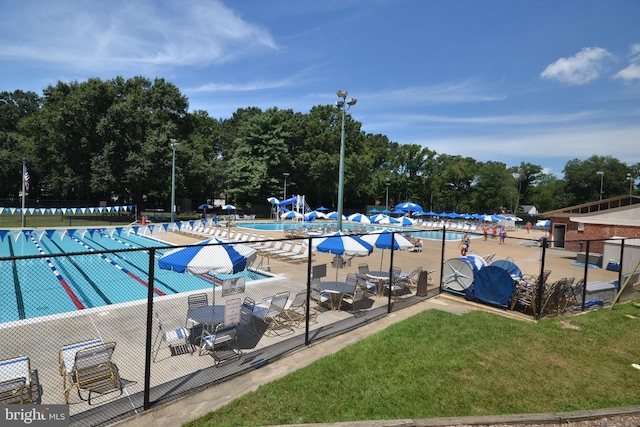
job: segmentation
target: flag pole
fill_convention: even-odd
[[[21,195],[22,193],[21,218],[21,224],[22,228],[24,228],[26,224],[25,223],[25,202],[26,194],[25,196],[26,191],[25,184],[26,162],[27,161],[23,160],[22,169],[22,190]]]

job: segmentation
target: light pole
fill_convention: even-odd
[[[172,152],[172,169],[171,192],[171,223],[175,223],[175,167],[176,149],[179,144],[176,139],[170,139]]]
[[[632,195],[633,185],[634,180],[631,174],[632,173],[627,173],[626,176],[626,178],[629,182],[629,193],[630,197]]]
[[[287,190],[287,179],[290,174],[288,173],[283,173],[284,179],[284,196],[283,200],[286,200],[287,198],[287,193],[286,188]]]
[[[514,178],[517,179],[518,183],[517,192],[516,204],[513,212],[514,216],[517,216],[519,201],[520,194],[521,176],[520,171],[513,173]]]
[[[388,212],[389,208],[389,192],[390,180],[388,177],[386,180],[385,186],[386,184],[386,201],[385,208]]]
[[[357,100],[358,99],[352,98],[347,99],[348,93],[347,91],[339,90],[336,93],[340,100],[336,101],[336,105],[342,113],[341,141],[340,152],[339,174],[338,193],[337,227],[338,231],[342,231],[343,202],[344,192],[344,172],[345,150],[345,121],[346,111],[352,106],[356,104]]]
[[[600,177],[600,198],[598,199],[602,200],[603,196],[603,182],[604,172],[602,171],[598,171],[596,172]]]

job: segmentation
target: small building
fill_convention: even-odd
[[[636,196],[625,195],[546,212],[539,215],[550,220],[549,238],[553,248],[563,248],[570,251],[581,252],[586,251],[585,240],[598,240],[590,242],[589,253],[604,254],[605,239],[619,238],[640,239],[640,197]]]

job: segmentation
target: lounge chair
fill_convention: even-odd
[[[306,312],[307,292],[306,288],[296,293],[293,299],[289,299],[285,305],[285,312],[294,326],[297,327],[306,320]],[[313,313],[311,309],[310,314],[312,318],[318,312]]]
[[[61,348],[59,355],[59,368],[63,379],[65,402],[69,404],[69,396],[71,389],[76,388],[80,399],[85,400],[81,394],[81,389],[88,392],[87,404],[91,404],[91,396],[93,392],[102,394],[118,390],[122,393],[122,388],[117,368],[111,359],[116,346],[115,342],[102,343],[101,339],[87,342],[74,344]]]
[[[29,358],[24,356],[13,358],[0,361],[0,404],[16,403],[19,404],[34,403],[32,391],[34,384]]]
[[[153,345],[156,349],[153,359],[153,362],[155,362],[159,351],[163,343],[167,345],[173,355],[174,349],[178,346],[185,348],[188,348],[189,344],[188,340],[189,336],[189,329],[179,326],[178,320],[174,320],[167,322],[163,322],[160,318],[159,314],[156,311],[155,316],[158,329]]]

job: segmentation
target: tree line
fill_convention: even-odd
[[[93,77],[84,82],[59,82],[44,89],[41,95],[29,91],[0,92],[0,198],[16,199],[21,189],[22,161],[26,161],[30,176],[29,200],[99,201],[112,200],[114,204],[133,203],[141,208],[160,207],[170,210],[173,153],[170,140],[177,140],[175,185],[177,197],[192,199],[194,207],[224,193],[228,202],[247,212],[264,207],[269,196],[283,197],[284,174],[288,174],[287,195],[304,194],[309,205],[336,208],[342,113],[333,105],[316,105],[307,114],[273,107],[264,111],[256,107],[239,108],[227,119],[215,119],[203,110],[188,112],[188,100],[175,85],[160,78],[153,80],[139,76],[128,79],[119,77],[106,81]],[[607,179],[605,198],[634,192],[640,164],[629,166],[610,156],[592,156],[585,160],[573,159],[566,163],[562,179],[544,172],[542,166],[526,162],[510,165],[495,161],[480,162],[470,157],[440,153],[421,145],[396,143],[384,135],[363,132],[360,123],[347,114],[345,122],[346,141],[344,202],[345,210],[361,210],[365,205],[396,203],[410,199],[433,211],[521,213],[521,205],[532,205],[543,211],[596,200],[601,196],[601,171]]]

